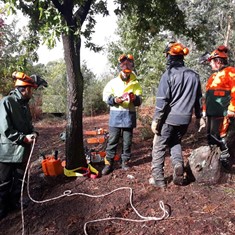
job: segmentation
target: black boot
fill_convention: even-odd
[[[105,166],[102,171],[102,175],[106,175],[110,174],[113,170],[113,167],[110,165],[105,165]]]
[[[107,159],[106,157],[104,161],[105,162],[105,166],[102,171],[102,175],[107,175],[111,173],[114,169],[113,166],[113,162],[112,162],[108,160]]]
[[[177,163],[174,167],[173,179],[173,183],[176,185],[183,185],[184,181],[184,175],[183,177],[184,171],[184,169],[182,164],[181,163]]]
[[[222,166],[225,170],[229,170],[231,169],[231,165],[229,159],[230,159],[230,155],[228,151],[228,149],[224,149],[226,150],[221,151],[220,160],[220,162]]]

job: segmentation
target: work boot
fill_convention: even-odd
[[[181,163],[177,163],[174,167],[173,179],[173,183],[176,185],[183,185],[184,181],[184,175],[183,177],[184,171],[184,169],[182,164]]]
[[[121,168],[122,166],[122,169],[126,171],[130,169],[129,165],[128,167],[128,162],[126,161],[122,161]]]
[[[220,159],[220,162],[223,168],[228,171],[231,170],[231,165],[228,159]]]
[[[221,164],[225,170],[229,170],[231,169],[231,165],[229,160],[230,156],[229,151],[228,153],[228,149],[226,149],[222,151],[221,150],[220,161]]]
[[[114,170],[112,165],[105,165],[105,166],[102,171],[102,175],[108,175],[109,174]]]
[[[113,161],[108,160],[105,156],[104,160],[105,166],[102,171],[102,175],[108,175],[109,174],[114,170],[113,165]]]
[[[149,180],[149,184],[150,184],[157,187],[162,188],[166,188],[166,184],[164,180],[155,180],[152,176]]]

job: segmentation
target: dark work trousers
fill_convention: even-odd
[[[183,136],[187,131],[188,125],[172,126],[174,125],[164,124],[161,131],[161,136],[155,135],[154,138],[153,142],[152,159],[152,164],[151,168],[152,172],[152,177],[156,180],[164,181],[164,163],[166,151],[166,148],[169,147],[171,158],[172,165],[173,167],[178,163],[183,164],[181,141]]]
[[[21,193],[21,188],[24,172],[26,165],[22,163],[2,163],[1,161],[0,166],[0,214],[4,215],[5,214],[11,209],[9,208],[14,208],[17,203],[19,202]]]
[[[208,117],[207,120],[207,136],[208,144],[211,145],[216,145],[220,147],[221,151],[228,149],[226,142],[226,138],[223,138],[223,140],[220,136],[220,133],[223,125],[224,117]]]
[[[113,127],[109,127],[109,136],[106,149],[106,159],[112,164],[114,160],[114,156],[116,155],[117,149],[121,135],[122,135],[123,140],[122,147],[122,152],[121,156],[122,162],[128,161],[130,159],[131,155],[131,149],[133,134],[133,128],[123,128]]]

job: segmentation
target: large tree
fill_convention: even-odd
[[[55,36],[62,37],[67,75],[67,117],[66,140],[66,168],[70,170],[87,164],[84,156],[83,139],[82,113],[83,95],[83,78],[80,66],[80,58],[81,36],[83,35],[87,40],[85,44],[92,49],[97,51],[99,49],[91,41],[91,34],[93,31],[95,23],[94,15],[101,14],[104,16],[108,15],[107,4],[107,0],[37,0],[33,1],[25,0],[3,0],[11,5],[8,6],[13,9],[19,9],[26,15],[30,17],[29,26],[31,30],[31,38],[37,40],[41,34],[49,46],[53,46]],[[131,14],[130,9],[135,9],[133,13],[137,16],[135,30],[140,32],[147,31],[152,34],[158,31],[162,28],[168,28],[178,31],[178,20],[180,20],[182,28],[184,25],[183,14],[178,8],[174,1],[163,0],[159,1],[153,0],[132,0],[128,1],[120,0],[116,0],[117,6],[115,12],[118,14]],[[145,19],[150,19],[155,16],[150,25]]]
[[[83,94],[83,77],[81,72],[80,63],[81,31],[85,21],[87,19],[86,27],[84,27],[83,34],[88,40],[86,44],[96,50],[97,49],[89,40],[91,36],[92,30],[95,24],[94,16],[96,13],[100,13],[104,15],[108,14],[106,7],[106,1],[96,1],[90,0],[82,1],[63,0],[65,1],[51,0],[22,1],[7,0],[3,1],[10,4],[8,9],[17,9],[21,10],[23,14],[30,17],[29,26],[32,35],[31,40],[35,39],[38,40],[39,36],[42,36],[44,40],[50,47],[53,47],[56,37],[62,37],[64,52],[64,56],[66,64],[67,80],[67,116],[66,139],[66,147],[65,151],[66,157],[66,168],[71,170],[80,166],[86,166],[86,160],[84,156],[83,139],[82,112]]]

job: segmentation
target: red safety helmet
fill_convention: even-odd
[[[39,87],[38,86],[33,79],[29,76],[22,72],[13,72],[12,76],[15,81],[15,87],[20,86],[29,86],[35,88]]]
[[[180,43],[174,42],[170,42],[165,49],[164,52],[165,53],[175,56],[177,55],[181,55],[185,56],[189,53],[189,49],[182,44]]]
[[[227,55],[228,51],[228,48],[226,46],[222,45],[220,46],[215,50],[211,53],[208,59],[208,61],[211,61],[212,59],[219,58],[227,59],[228,57],[228,53]]]

